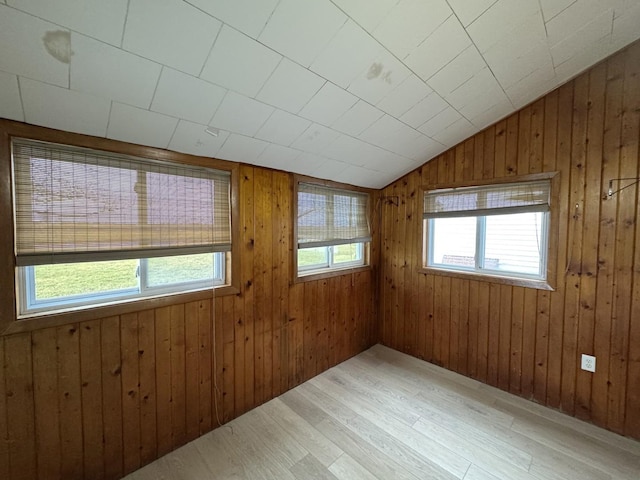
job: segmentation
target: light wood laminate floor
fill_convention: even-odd
[[[382,346],[377,345],[273,400],[129,475],[127,480],[279,479],[337,479],[360,480],[423,479],[506,480],[526,479],[575,480],[640,480],[640,443],[620,436]]]

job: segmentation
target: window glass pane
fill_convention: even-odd
[[[160,293],[179,293],[187,288],[193,289],[206,288],[225,283],[226,254],[222,252],[147,259],[139,259],[20,267],[19,272],[20,288],[19,315],[53,311],[60,308],[65,308],[98,305],[116,300],[134,299],[143,298]]]
[[[541,252],[544,247],[543,228],[544,213],[540,212],[506,215],[486,216],[485,269],[514,272],[524,274],[541,275]]]
[[[328,247],[316,247],[310,248],[298,249],[298,268],[303,269],[311,267],[329,267],[329,262]]]
[[[351,244],[337,245],[332,247],[333,249],[333,264],[352,263],[362,261],[363,259],[362,251],[363,251],[363,243],[353,243]]]
[[[442,264],[462,268],[475,268],[476,228],[477,222],[476,217],[457,217],[455,218],[439,218],[430,220],[430,227],[433,231],[433,242],[430,247],[432,254],[433,264]]]
[[[33,267],[35,288],[35,302],[71,296],[84,295],[88,296],[124,290],[138,290],[138,281],[136,274],[139,260],[119,260],[116,261],[93,262],[37,266]]]
[[[214,262],[214,257],[219,255],[208,253],[203,254],[199,254],[167,257],[153,258],[146,260],[147,277],[147,286],[152,287],[191,282],[198,282],[210,280],[215,277]]]

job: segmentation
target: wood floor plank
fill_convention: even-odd
[[[638,456],[622,451],[613,451],[607,450],[607,445],[586,437],[576,437],[573,430],[555,424],[530,414],[522,413],[514,420],[513,430],[550,446],[556,450],[576,459],[586,464],[610,474],[612,478],[636,480],[640,471],[640,460]]]
[[[213,472],[207,464],[195,446],[191,442],[183,447],[160,459],[160,475],[163,472],[171,472],[170,479],[183,479],[194,478],[205,479],[214,477]]]
[[[393,397],[381,395],[376,385],[367,385],[362,382],[356,377],[338,370],[325,377],[341,387],[355,393],[358,397],[369,403],[376,408],[382,409],[396,418],[408,425],[412,425],[419,419],[418,415],[405,408],[401,401],[397,401]]]
[[[530,472],[537,478],[548,480],[565,480],[568,478],[587,478],[591,480],[613,480],[614,477],[599,470],[582,463],[574,464],[564,461],[565,460],[562,456],[558,456],[552,461],[539,461],[536,457],[531,465]]]
[[[464,480],[499,480],[497,477],[483,470],[475,465],[471,465],[471,466],[464,478]]]
[[[362,465],[346,454],[342,454],[332,465],[329,466],[329,471],[339,480],[376,480],[380,477],[375,476],[363,467]]]
[[[310,478],[316,480],[338,480],[325,466],[316,459],[313,455],[309,454],[293,466],[290,470],[297,480],[306,480]]]
[[[258,452],[269,458],[270,463],[277,463],[285,467],[289,468],[306,456],[309,452],[292,437],[285,432],[263,409],[256,409],[251,411],[239,418],[238,427],[253,437],[250,440]]]
[[[640,442],[628,439],[447,370],[377,344],[365,352],[321,374],[128,476],[126,480],[275,479],[288,480],[314,478],[334,480],[414,480],[426,478],[440,480],[563,480],[576,478],[594,480],[637,480],[640,469]]]
[[[563,426],[577,433],[578,435],[595,439],[616,449],[623,450],[638,456],[640,446],[638,441],[631,438],[615,434],[609,431],[587,422],[578,420],[559,411],[548,408],[533,402],[524,401],[520,398],[486,385],[480,385],[480,390],[488,390],[494,399],[494,404],[500,399],[500,410],[509,410],[503,405],[506,403],[518,408],[524,410],[547,420]]]
[[[462,478],[469,467],[470,463],[430,438],[425,437],[401,422],[395,417],[375,408],[365,400],[352,395],[348,402],[358,416],[350,422],[348,426],[373,441],[375,445],[388,451],[416,469],[431,470],[433,478]],[[336,402],[345,395],[346,389],[325,379],[321,375],[311,380],[333,397]]]
[[[416,480],[420,478],[412,473],[393,458],[378,449],[371,443],[363,440],[363,438],[341,423],[332,418],[328,418],[317,425],[318,430],[322,432],[328,437],[332,439],[338,446],[371,473],[375,473],[380,479],[391,478],[401,480]]]
[[[209,433],[193,442],[214,476],[203,478],[226,479],[263,479],[282,478],[286,480],[295,478],[288,469],[309,453],[302,450],[293,457],[283,449],[280,455],[274,456],[270,450],[266,448],[266,442],[256,437],[256,433],[248,429],[248,424],[256,419],[251,416],[243,415],[226,426]],[[204,477],[187,477],[194,480]],[[262,424],[259,420],[256,424]]]
[[[517,465],[513,462],[511,462],[512,458],[504,455],[500,452],[491,451],[482,444],[478,444],[467,438],[463,435],[456,434],[447,429],[421,418],[412,428],[421,433],[428,438],[433,438],[452,449],[459,455],[470,463],[490,471],[497,477],[503,480],[531,480],[534,478],[529,473],[529,463]]]
[[[218,478],[245,478],[245,468],[235,446],[229,447],[230,442],[226,440],[226,436],[235,435],[235,433],[230,427],[224,427],[216,430],[207,435],[202,436],[193,443],[198,451],[202,456],[212,472],[215,472]]]
[[[301,417],[276,398],[264,405],[263,411],[268,415],[304,448],[312,453],[313,456],[325,467],[330,466],[343,452],[332,442],[316,430]]]
[[[437,378],[433,376],[426,376],[422,383],[423,388],[416,394],[417,398],[424,402],[443,405],[463,418],[481,416],[494,423],[507,427],[511,425],[513,421],[513,417],[505,412],[497,410],[490,405],[491,400],[484,396],[473,391],[457,385],[451,385],[448,387]],[[405,378],[406,381],[413,382],[417,387],[421,385],[420,380],[408,373]],[[391,371],[396,373],[403,372],[402,368],[388,366],[384,366]]]
[[[306,422],[315,427],[317,425],[322,421],[329,417],[328,414],[305,399],[297,389],[295,389],[287,392],[280,397],[280,400],[292,410],[305,419]]]
[[[307,451],[297,446],[293,440],[282,435],[282,431],[272,424],[266,423],[257,410],[253,410],[235,420],[232,435],[224,437],[239,455],[247,478],[276,478],[291,479],[295,478],[290,472],[290,468],[307,455]]]

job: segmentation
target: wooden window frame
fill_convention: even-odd
[[[301,183],[309,183],[327,187],[362,192],[368,194],[367,211],[370,221],[372,217],[372,204],[373,190],[362,187],[358,187],[351,185],[327,180],[323,180],[298,174],[293,174],[293,199],[292,218],[293,234],[292,251],[293,255],[292,264],[292,277],[294,283],[298,283],[319,280],[371,270],[371,244],[373,240],[364,243],[364,265],[348,267],[304,275],[298,275],[298,224],[297,220],[298,214],[298,185]]]
[[[527,182],[547,179],[551,181],[550,215],[548,235],[546,275],[546,280],[540,280],[493,275],[486,275],[470,272],[430,267],[426,266],[428,252],[425,219],[422,220],[422,227],[419,231],[420,238],[421,258],[420,273],[487,282],[552,291],[556,289],[557,279],[557,243],[558,236],[560,172],[550,172],[518,176],[502,177],[493,179],[440,184],[426,185],[421,188],[422,197],[426,191],[442,189],[494,185]]]
[[[156,148],[131,144],[114,140],[55,130],[14,121],[0,119],[0,273],[0,335],[29,331],[71,323],[107,317],[221,296],[238,294],[241,273],[238,187],[239,183],[239,163],[173,152]],[[16,305],[17,288],[14,243],[14,212],[12,179],[11,142],[14,137],[18,137],[48,142],[75,146],[155,160],[200,166],[231,172],[231,220],[232,244],[230,255],[227,255],[227,274],[231,278],[227,285],[210,289],[120,302],[114,304],[39,315],[32,318],[18,319]]]

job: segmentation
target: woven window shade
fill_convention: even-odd
[[[549,210],[551,183],[549,179],[517,183],[467,187],[436,190],[425,192],[424,199],[424,218],[455,217],[498,215]]]
[[[297,220],[298,244],[299,248],[325,246],[370,241],[371,237],[367,212],[368,194],[354,191],[338,189],[307,183],[300,183],[298,187]]]
[[[156,162],[127,156],[23,139],[13,139],[16,242],[16,261],[19,266],[30,265],[166,256],[231,250],[230,196],[230,177],[228,173],[194,166]]]

